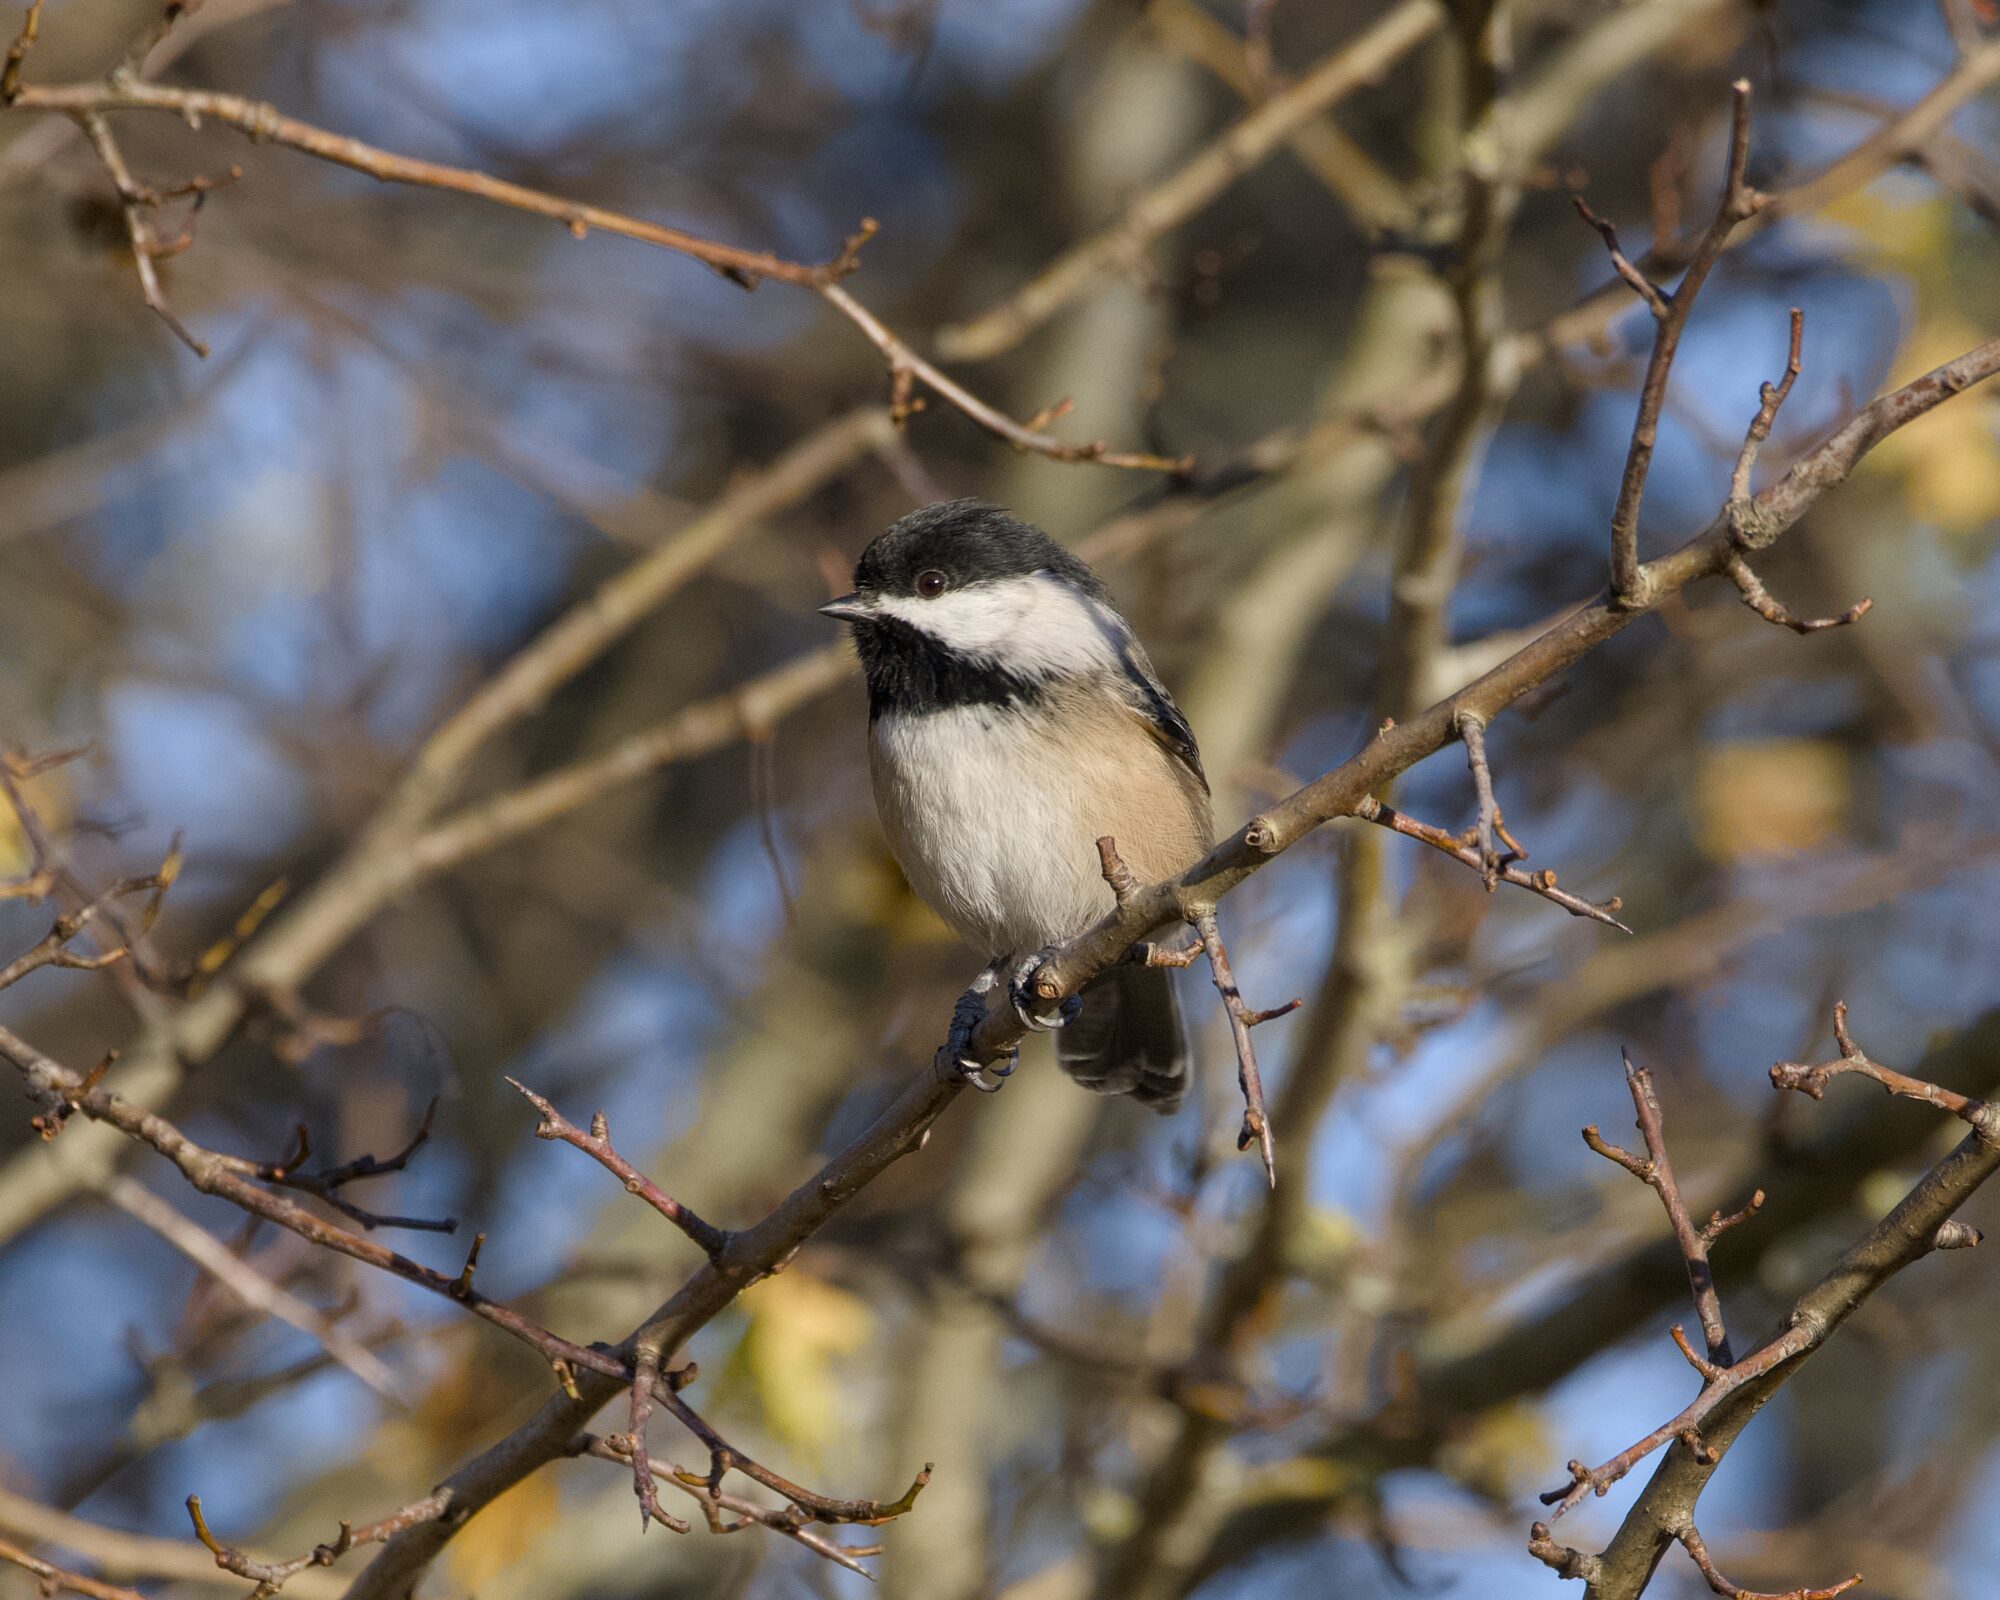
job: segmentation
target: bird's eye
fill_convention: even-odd
[[[921,598],[930,599],[940,596],[948,586],[948,580],[946,574],[940,570],[930,569],[919,574],[915,581],[915,591]]]

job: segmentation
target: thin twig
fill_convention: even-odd
[[[694,1499],[702,1508],[710,1532],[731,1533],[753,1525],[765,1527],[808,1548],[825,1559],[872,1580],[874,1575],[860,1563],[860,1559],[881,1554],[882,1545],[845,1546],[814,1530],[795,1506],[773,1508],[725,1490],[710,1491],[704,1480],[669,1461],[650,1457],[646,1463],[652,1476]],[[578,1438],[579,1452],[629,1468],[632,1456],[623,1437],[601,1438],[586,1433]],[[722,1520],[724,1512],[737,1519],[732,1522]]]
[[[1750,143],[1750,84],[1739,79],[1733,87],[1731,134],[1722,195],[1717,214],[1693,250],[1680,282],[1671,295],[1641,291],[1657,323],[1611,525],[1612,594],[1616,602],[1630,606],[1644,599],[1637,540],[1638,518],[1658,433],[1658,424],[1679,342],[1702,285],[1738,225],[1757,213],[1767,199],[1744,182]],[[1616,248],[1615,234],[1582,205],[1579,212],[1604,235],[1621,277],[1645,281]]]
[[[72,113],[111,179],[117,193],[144,302],[197,357],[207,358],[209,346],[194,335],[179,319],[166,303],[156,264],[163,255],[174,253],[162,246],[145,211],[150,195],[133,177],[105,117],[96,110],[84,109]]]
[[[1787,363],[1780,381],[1776,385],[1766,382],[1760,386],[1760,406],[1747,431],[1744,442],[1732,472],[1729,495],[1731,504],[1748,500],[1755,463],[1763,445],[1769,438],[1779,412],[1801,371],[1803,316],[1801,308],[1794,307],[1790,309],[1790,327]]]
[[[982,427],[1020,451],[1067,462],[1096,462],[1107,466],[1180,474],[1192,470],[1193,458],[1114,451],[1102,440],[1069,445],[1042,432],[1043,425],[1064,413],[1068,406],[1059,403],[1023,425],[972,394],[915,351],[837,282],[817,285],[819,295],[856,326],[887,360],[892,378],[892,418],[899,420],[910,413],[910,383],[920,382]]]
[[[617,1152],[609,1140],[607,1117],[600,1111],[593,1116],[590,1132],[586,1133],[562,1116],[547,1099],[510,1077],[506,1080],[536,1108],[542,1119],[534,1131],[537,1138],[560,1141],[586,1153],[620,1180],[627,1192],[638,1196],[685,1234],[713,1260],[728,1246],[732,1235],[712,1225],[666,1193]]]
[[[99,1581],[47,1562],[4,1539],[0,1539],[0,1561],[25,1570],[37,1579],[45,1596],[68,1592],[88,1597],[92,1600],[146,1600],[137,1591]]]
[[[1583,1128],[1583,1140],[1596,1152],[1618,1164],[1653,1188],[1661,1200],[1684,1258],[1690,1288],[1708,1346],[1709,1360],[1721,1369],[1734,1362],[1708,1257],[1708,1247],[1726,1228],[1746,1218],[1759,1204],[1755,1199],[1743,1212],[1729,1219],[1713,1218],[1708,1228],[1698,1228],[1690,1216],[1667,1154],[1662,1110],[1650,1071],[1635,1065],[1628,1051],[1621,1052],[1627,1084],[1647,1152],[1643,1160],[1604,1140],[1594,1125]]]
[[[1795,1588],[1779,1594],[1747,1590],[1733,1583],[1721,1574],[1713,1562],[1697,1529],[1691,1522],[1677,1536],[1698,1568],[1711,1591],[1727,1600],[1831,1600],[1862,1582],[1862,1574],[1856,1573],[1828,1588]]]
[[[21,90],[21,71],[26,58],[37,41],[40,20],[45,0],[30,0],[21,28],[9,47],[0,68],[0,105],[13,105]]]
[[[294,1148],[285,1159],[275,1162],[260,1162],[228,1155],[217,1158],[232,1170],[264,1182],[311,1195],[371,1231],[380,1227],[453,1234],[459,1224],[455,1218],[433,1219],[377,1213],[347,1200],[339,1191],[352,1182],[401,1172],[428,1141],[437,1103],[433,1097],[411,1139],[394,1156],[382,1159],[366,1153],[338,1166],[315,1173],[297,1170],[312,1153],[308,1129],[302,1124],[296,1128]]]
[[[218,1567],[255,1584],[247,1600],[263,1600],[279,1591],[289,1579],[308,1568],[327,1567],[358,1546],[383,1543],[402,1530],[441,1518],[451,1506],[449,1491],[441,1489],[379,1520],[356,1527],[342,1520],[336,1538],[290,1560],[274,1563],[255,1559],[219,1541],[207,1525],[200,1498],[190,1493],[185,1502],[196,1536],[213,1556]]]
[[[1269,1010],[1255,1011],[1246,1006],[1236,983],[1214,911],[1208,908],[1191,919],[1209,962],[1212,979],[1227,1015],[1239,1067],[1239,1083],[1244,1101],[1244,1113],[1236,1144],[1240,1151],[1256,1143],[1271,1188],[1276,1186],[1274,1139],[1251,1035],[1252,1028],[1297,1009],[1302,1002],[1297,998]]]
[[[1475,826],[1483,880],[1489,893],[1496,892],[1503,867],[1512,861],[1526,858],[1528,852],[1508,834],[1495,792],[1484,739],[1485,722],[1477,714],[1468,710],[1461,713],[1456,720],[1475,787],[1477,813]],[[1496,837],[1507,846],[1510,855],[1503,859],[1496,846]]]
[[[1790,1062],[1775,1063],[1770,1070],[1770,1078],[1775,1087],[1797,1091],[1817,1100],[1823,1097],[1828,1082],[1840,1075],[1855,1074],[1877,1081],[1894,1096],[1916,1099],[1964,1120],[1976,1128],[1985,1128],[1992,1114],[1990,1104],[1887,1068],[1869,1058],[1852,1039],[1847,1026],[1847,1008],[1844,999],[1834,1007],[1834,1027],[1840,1058],[1813,1065]]]
[[[681,1481],[717,1493],[725,1475],[732,1469],[784,1497],[809,1521],[834,1524],[882,1525],[908,1513],[931,1478],[934,1465],[927,1461],[902,1495],[893,1501],[829,1497],[816,1493],[781,1476],[730,1444],[682,1398],[672,1383],[662,1382],[655,1391],[657,1397],[710,1453],[710,1468],[706,1475],[681,1473]]]
[[[655,1392],[660,1379],[660,1351],[642,1343],[635,1355],[629,1401],[628,1456],[633,1475],[634,1489],[642,1514],[642,1532],[657,1522],[680,1534],[689,1531],[688,1523],[666,1514],[659,1505],[648,1450],[648,1426]]]
[[[339,1329],[331,1318],[259,1272],[223,1242],[131,1178],[115,1175],[104,1186],[105,1199],[179,1250],[252,1311],[275,1318],[304,1333],[370,1389],[399,1405],[408,1399],[404,1387],[382,1359],[355,1338]]]
[[[1580,195],[1572,196],[1572,203],[1583,220],[1598,232],[1604,243],[1618,276],[1642,298],[1657,321],[1664,321],[1669,313],[1669,301],[1657,285],[1633,264],[1622,250],[1614,226],[1595,212]]]
[[[1351,813],[1356,819],[1373,823],[1425,843],[1484,875],[1486,863],[1479,848],[1465,837],[1420,821],[1370,796],[1359,803]],[[1622,898],[1615,896],[1602,903],[1593,902],[1559,887],[1557,872],[1551,868],[1533,872],[1520,868],[1511,857],[1501,859],[1496,875],[1497,881],[1529,890],[1574,915],[1592,920],[1630,934],[1633,930],[1614,915],[1622,908]]]
[[[1755,513],[1750,488],[1755,463],[1801,370],[1802,311],[1791,308],[1788,359],[1780,382],[1761,385],[1759,408],[1748,429],[1732,473],[1727,513],[1734,528],[1740,513],[1746,528],[1754,524]],[[1872,610],[1872,598],[1863,598],[1838,616],[1820,619],[1800,618],[1772,596],[1742,554],[1732,552],[1723,571],[1739,591],[1744,603],[1764,619],[1802,635],[1852,624]]]

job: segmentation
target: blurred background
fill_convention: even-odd
[[[355,1198],[378,1210],[459,1218],[460,1236],[380,1235],[447,1272],[483,1229],[480,1282],[578,1341],[621,1338],[699,1258],[580,1154],[537,1141],[508,1073],[613,1133],[671,1192],[723,1226],[758,1218],[926,1062],[975,960],[912,900],[887,855],[866,789],[863,699],[814,609],[887,521],[943,494],[1001,500],[1097,560],[1199,732],[1224,826],[1355,751],[1381,716],[1435,699],[1595,588],[1651,327],[1570,205],[1581,190],[1636,254],[1698,231],[1714,206],[1732,77],[1756,86],[1752,182],[1786,197],[1714,274],[1686,335],[1640,530],[1650,554],[1706,525],[1798,305],[1805,366],[1764,458],[1770,473],[1874,394],[1991,335],[2000,293],[2000,42],[1977,0],[1538,0],[1437,14],[1365,82],[1156,238],[1126,208],[1392,9],[1294,0],[703,0],[213,0],[163,51],[162,80],[240,91],[340,133],[810,261],[879,218],[850,291],[984,398],[1024,418],[1067,396],[1062,436],[1195,459],[1181,479],[1018,454],[939,401],[893,430],[881,357],[812,293],[769,281],[749,295],[694,262],[157,118],[116,124],[143,182],[244,165],[162,273],[173,309],[214,352],[198,361],[144,308],[104,171],[67,122],[0,114],[0,743],[88,752],[28,789],[88,881],[151,870],[179,834],[186,862],[141,964],[38,975],[0,996],[0,1020],[78,1069],[135,1040],[147,1087],[204,1143],[275,1160],[304,1123],[318,1160],[394,1152],[438,1101],[429,1148]],[[1504,890],[1410,841],[1330,828],[1229,898],[1223,920],[1251,1004],[1307,1003],[1258,1034],[1278,1114],[1279,1194],[1240,1156],[1229,1041],[1201,973],[1187,975],[1205,1086],[1172,1120],[1077,1093],[1035,1046],[1003,1095],[959,1101],[930,1141],[695,1340],[702,1411],[777,1470],[831,1493],[894,1496],[925,1459],[937,1477],[873,1563],[894,1600],[1562,1593],[1522,1547],[1536,1492],[1644,1434],[1693,1392],[1665,1330],[1688,1309],[1655,1197],[1583,1147],[1579,1125],[1630,1130],[1620,1044],[1659,1073],[1674,1156],[1698,1213],[1772,1196],[1717,1252],[1740,1348],[1952,1139],[1944,1118],[1844,1083],[1822,1103],[1772,1104],[1770,1062],[1828,1055],[1835,997],[1874,1057],[1976,1091],[2000,1084],[1999,412],[1976,390],[1889,443],[1769,557],[1763,575],[1801,613],[1876,601],[1862,626],[1800,640],[1711,584],[1618,636],[1488,736],[1507,823],[1568,889],[1622,902],[1630,937]],[[416,1290],[266,1231],[81,1124],[41,1146],[22,1100],[0,1123],[0,1537],[30,1538],[25,1502],[184,1542],[190,1491],[223,1537],[290,1553],[406,1502],[529,1415],[553,1384],[534,1354]],[[1700,1519],[1723,1572],[1768,1590],[1866,1572],[1868,1595],[2000,1600],[2000,1276],[1979,1252],[1921,1262],[1799,1374],[1725,1461]],[[790,479],[628,633],[483,749],[462,786],[471,804],[644,735],[683,708],[787,668],[783,715],[385,887],[330,936],[292,941],[281,992],[227,1037],[160,1053],[208,966],[247,963],[350,852],[429,728],[554,618],[785,458]],[[440,1597],[851,1596],[867,1585],[767,1532],[638,1538],[627,1474],[584,1460],[541,1472],[456,1538],[423,1591]],[[318,1310],[318,1335],[245,1311],[140,1219],[132,1179]],[[96,77],[158,9],[121,0],[55,0],[29,81]],[[1082,238],[1127,229],[1056,314],[995,339],[981,319]],[[1397,804],[1453,830],[1473,815],[1463,759],[1448,750],[1406,778]],[[1566,1521],[1565,1541],[1595,1549],[1645,1471]],[[47,907],[4,901],[2,957],[46,932]],[[19,825],[0,814],[0,876],[31,864]],[[1652,1592],[1704,1592],[1676,1551]],[[147,1592],[246,1592],[220,1573]],[[662,1419],[655,1452],[700,1460]]]

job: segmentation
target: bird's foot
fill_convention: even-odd
[[[1047,1032],[1059,1029],[1074,1020],[1081,1010],[1081,998],[1073,995],[1066,998],[1052,1011],[1035,996],[1027,985],[1041,965],[1053,955],[1058,947],[1049,945],[1031,955],[1016,966],[1009,984],[1009,999],[1022,1026],[1032,1032]]]
[[[961,1081],[982,1093],[996,1093],[1018,1065],[1018,1048],[1010,1048],[1004,1057],[987,1064],[970,1058],[971,1041],[986,1013],[985,995],[998,984],[997,970],[989,968],[956,1002],[946,1043],[939,1051],[935,1063],[937,1075],[945,1081]]]

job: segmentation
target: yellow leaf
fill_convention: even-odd
[[[67,829],[71,815],[71,793],[62,768],[58,766],[19,783],[25,801],[49,837],[59,836]],[[0,880],[24,878],[33,866],[32,853],[19,818],[5,794],[0,792]]]
[[[1935,190],[1924,194],[1877,183],[1846,193],[1818,212],[1819,220],[1852,230],[1852,249],[1876,265],[1915,277],[1949,262],[1953,201]]]
[[[471,1594],[478,1595],[524,1561],[557,1521],[560,1509],[555,1474],[545,1470],[529,1476],[500,1497],[466,1525],[449,1546],[449,1565],[456,1585]]]
[[[1900,475],[1910,509],[1917,518],[1956,534],[1982,528],[2000,514],[2000,410],[1984,393],[1975,393],[1934,411],[1916,425],[1893,433],[1872,455],[1872,470]],[[1983,335],[1968,324],[1941,317],[1921,324],[1900,354],[1896,366],[1900,381],[1926,372],[1979,343]]]
[[[735,1359],[757,1396],[767,1424],[774,1436],[809,1457],[841,1432],[844,1387],[838,1380],[837,1359],[864,1348],[874,1330],[874,1317],[867,1304],[847,1291],[793,1269],[763,1282],[743,1297],[749,1323]]]
[[[1730,862],[1811,851],[1839,834],[1849,808],[1850,782],[1846,756],[1838,746],[1827,742],[1801,739],[1770,739],[1723,744],[1703,750],[1695,778],[1696,829],[1702,848],[1712,860]]]
[[[1439,1466],[1452,1478],[1478,1492],[1501,1498],[1512,1497],[1544,1470],[1551,1451],[1551,1442],[1540,1411],[1526,1404],[1501,1404],[1479,1414],[1468,1426],[1454,1435],[1439,1455]]]

